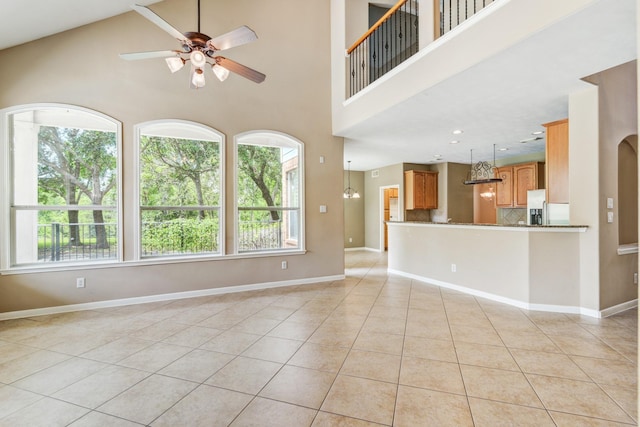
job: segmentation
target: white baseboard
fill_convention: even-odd
[[[364,247],[352,247],[350,248],[344,248],[345,253],[346,252],[355,251],[363,251],[367,249]]]
[[[384,252],[381,249],[365,247],[366,248],[362,248],[366,251],[380,253]]]
[[[600,311],[601,317],[606,317],[628,310],[634,308],[638,306],[638,298],[630,301],[619,304],[605,309]]]
[[[454,290],[471,295],[476,296],[528,310],[572,314],[579,314],[596,318],[606,317],[611,315],[637,306],[638,299],[631,301],[600,311],[583,307],[545,304],[536,304],[504,297],[499,295],[489,293],[462,286],[396,270],[388,269],[388,273],[398,275],[445,288]]]
[[[274,282],[270,282],[215,288],[193,291],[189,291],[129,298],[67,305],[0,313],[0,321],[5,320],[22,318],[71,312],[139,304],[162,301],[175,300],[198,297],[265,289],[290,286],[302,285],[336,281],[345,279],[346,275],[339,275],[327,276]]]

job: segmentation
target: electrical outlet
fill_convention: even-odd
[[[85,288],[85,278],[81,277],[76,279],[76,287],[79,288]]]
[[[457,268],[456,264],[451,264],[451,272],[454,272],[454,274],[457,270]]]
[[[287,261],[282,261],[281,266],[282,269],[284,270],[288,268],[288,266]]]
[[[348,241],[349,239],[349,243],[352,243],[353,241],[352,237],[349,237]]]
[[[607,212],[607,222],[609,223],[613,223],[614,217],[614,213],[612,212]]]

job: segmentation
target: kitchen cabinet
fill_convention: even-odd
[[[544,188],[544,163],[536,162],[526,163],[501,167],[497,169],[497,176],[504,180],[496,184],[496,207],[510,207],[521,208],[527,206],[527,191]]]
[[[409,210],[420,209],[437,209],[438,203],[438,172],[430,171],[409,170],[411,171],[405,171],[405,209]]]
[[[547,203],[569,203],[569,130],[568,119],[558,121],[544,124],[547,136],[545,161],[546,159],[546,175]]]
[[[509,166],[510,167],[502,167],[497,169],[497,177],[502,178],[502,182],[496,183],[496,207],[512,207],[513,203],[513,168]]]

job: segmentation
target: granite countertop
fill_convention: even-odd
[[[538,225],[516,224],[501,224],[479,223],[468,223],[446,222],[438,222],[416,221],[387,221],[387,223],[412,224],[439,225],[462,226],[474,226],[497,227],[505,227],[528,228],[589,228],[585,225]]]

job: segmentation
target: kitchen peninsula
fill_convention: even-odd
[[[388,222],[389,239],[388,262],[388,272],[527,309],[585,314],[599,318],[598,311],[581,308],[580,245],[580,236],[587,230],[587,226],[537,226],[517,225],[433,223],[421,222]]]

